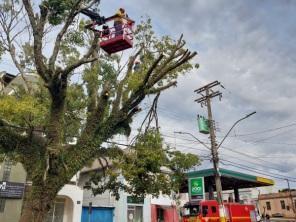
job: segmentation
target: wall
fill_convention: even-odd
[[[144,203],[142,204],[128,204],[127,202],[127,198],[129,195],[122,191],[120,191],[120,199],[116,201],[115,197],[113,197],[109,191],[107,191],[102,194],[101,194],[94,196],[91,190],[87,189],[84,189],[83,196],[83,206],[89,206],[89,202],[92,202],[92,206],[101,207],[114,207],[114,213],[113,222],[127,222],[127,217],[128,205],[135,206],[142,206],[143,208],[143,222],[150,222],[151,220],[151,214],[150,199],[149,197],[144,199]],[[88,172],[84,172],[80,174],[79,181],[78,185],[83,188],[85,184],[89,179],[89,174]],[[118,179],[124,181],[123,177],[119,177]]]
[[[67,184],[60,190],[57,197],[60,198],[61,196],[61,198],[65,197],[66,199],[64,213],[64,219],[63,217],[64,222],[80,222],[81,220],[82,208],[83,194],[83,190],[77,186],[73,185]]]
[[[260,211],[261,213],[265,212],[265,214],[269,214],[271,216],[274,214],[280,214],[288,218],[292,218],[296,216],[293,211],[293,207],[290,196],[289,192],[285,192],[287,193],[277,193],[262,195],[259,196],[259,203]],[[293,200],[294,207],[296,208],[295,204],[296,198],[296,192],[292,192]],[[282,199],[285,203],[286,208],[282,210],[281,201]],[[269,210],[268,211],[266,202],[270,202],[271,209]]]
[[[157,222],[157,208],[159,208],[163,209],[164,217],[164,222],[178,222],[179,220],[178,209],[177,211],[176,202],[169,196],[160,194],[159,197],[151,199],[151,222]],[[189,196],[184,195],[186,196],[180,194],[180,201]]]

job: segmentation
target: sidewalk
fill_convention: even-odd
[[[278,217],[274,217],[270,219],[272,222],[296,222],[296,219],[292,218],[284,218]]]

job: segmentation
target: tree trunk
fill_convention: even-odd
[[[27,187],[25,197],[23,201],[23,205],[22,212],[19,222],[44,222],[49,211],[53,205],[54,203],[55,197],[56,196],[51,194],[51,192],[43,190],[40,196],[35,194],[36,195],[32,195],[32,189],[31,187]]]
[[[47,203],[45,202],[41,203],[41,201],[37,201],[39,202],[38,206],[33,207],[30,201],[24,201],[24,203],[23,203],[25,206],[22,212],[19,222],[44,222],[46,218],[48,211],[49,213],[50,208],[47,208],[47,206],[52,204],[54,203]]]

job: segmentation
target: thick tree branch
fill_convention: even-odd
[[[181,49],[185,46],[186,42],[183,39],[183,35],[182,33],[176,44],[174,48],[170,53],[168,59],[167,57],[166,62],[159,68],[161,69],[163,68],[168,64],[174,59],[178,57],[183,54],[182,50]],[[178,53],[176,52],[181,51]]]
[[[143,81],[144,86],[148,81],[152,73],[157,66],[164,57],[163,53],[162,55],[161,53],[160,55],[154,62],[147,72]]]
[[[195,52],[192,53],[188,51],[187,53],[186,50],[180,59],[179,59],[173,64],[165,68],[155,75],[154,76],[150,81],[148,84],[148,88],[150,88],[154,85],[159,81],[164,78],[167,74],[183,64],[187,62],[194,57],[197,53]]]
[[[92,54],[97,50],[98,50],[98,40],[99,36],[96,34],[88,51],[83,57],[74,63],[66,67],[62,72],[62,76],[66,77],[71,72],[75,69],[84,64],[90,63],[95,61],[99,58],[97,57],[91,57]]]
[[[149,79],[151,75],[157,66],[161,61],[164,57],[163,53],[162,55],[161,53],[159,56],[150,67],[145,75],[144,80],[143,80],[141,85],[138,88],[125,103],[122,108],[121,111],[123,113],[127,113],[129,109],[130,110],[134,108],[139,105],[140,102],[144,99],[145,95],[145,91],[148,90],[147,85]]]
[[[104,84],[102,91],[98,100],[98,103],[95,110],[87,115],[89,115],[89,116],[87,120],[86,127],[83,132],[81,137],[87,137],[94,134],[94,133],[97,129],[98,126],[101,125],[104,119],[105,113],[108,103],[109,96],[110,90],[110,85],[108,81]]]
[[[42,51],[42,42],[44,31],[45,20],[48,12],[46,8],[42,7],[41,10],[41,15],[40,19],[36,18],[34,15],[34,13],[30,0],[23,0],[23,3],[27,12],[29,19],[31,25],[33,30],[34,44],[34,57],[35,61],[36,69],[38,73],[46,83],[49,83],[50,75],[50,73],[46,66],[44,62],[44,57]]]
[[[143,47],[142,47],[134,54],[136,55],[131,56],[128,63],[127,70],[125,77],[119,82],[116,94],[116,97],[113,103],[113,112],[117,112],[119,110],[120,104],[122,97],[123,89],[124,85],[132,72],[132,70],[134,63],[136,59],[140,54],[143,50]]]
[[[81,5],[82,0],[77,0],[79,1],[76,1],[67,17],[64,25],[58,34],[56,38],[55,43],[51,57],[50,57],[48,65],[49,65],[49,69],[54,70],[55,61],[56,61],[60,48],[63,36],[64,36],[70,26],[73,22],[74,19],[77,14],[77,12],[79,9]]]
[[[33,32],[36,32],[34,33],[38,32],[36,20],[32,6],[30,0],[23,0],[23,3],[24,5],[29,18],[29,20],[33,30]]]

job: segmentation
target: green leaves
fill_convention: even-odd
[[[72,7],[75,2],[74,0],[47,0],[42,2],[41,6],[46,7],[47,7],[49,11],[49,15],[48,19],[50,24],[53,25],[58,25],[62,23],[64,18]]]
[[[112,159],[115,171],[109,169],[107,178],[108,182],[100,184],[96,183],[97,187],[93,189],[95,193],[101,193],[108,189],[109,189],[116,194],[119,192],[115,188],[119,188],[135,196],[144,196],[147,194],[151,194],[154,196],[158,196],[161,190],[163,194],[170,194],[172,190],[177,191],[184,180],[185,172],[194,166],[199,164],[199,160],[197,156],[192,154],[185,154],[175,150],[171,150],[170,148],[164,148],[163,140],[159,132],[154,129],[149,129],[145,134],[140,134],[133,146],[119,154],[113,152],[114,156],[110,154],[109,158]],[[119,186],[120,179],[118,179],[121,174],[124,179]],[[101,180],[103,178],[102,173],[97,173],[101,176]],[[98,181],[98,177],[96,177],[96,181]]]
[[[0,96],[0,117],[4,118],[8,121],[21,126],[38,126],[42,125],[46,122],[46,118],[48,113],[48,108],[44,104],[40,103],[36,97],[29,95],[24,95],[18,98],[15,96]]]

